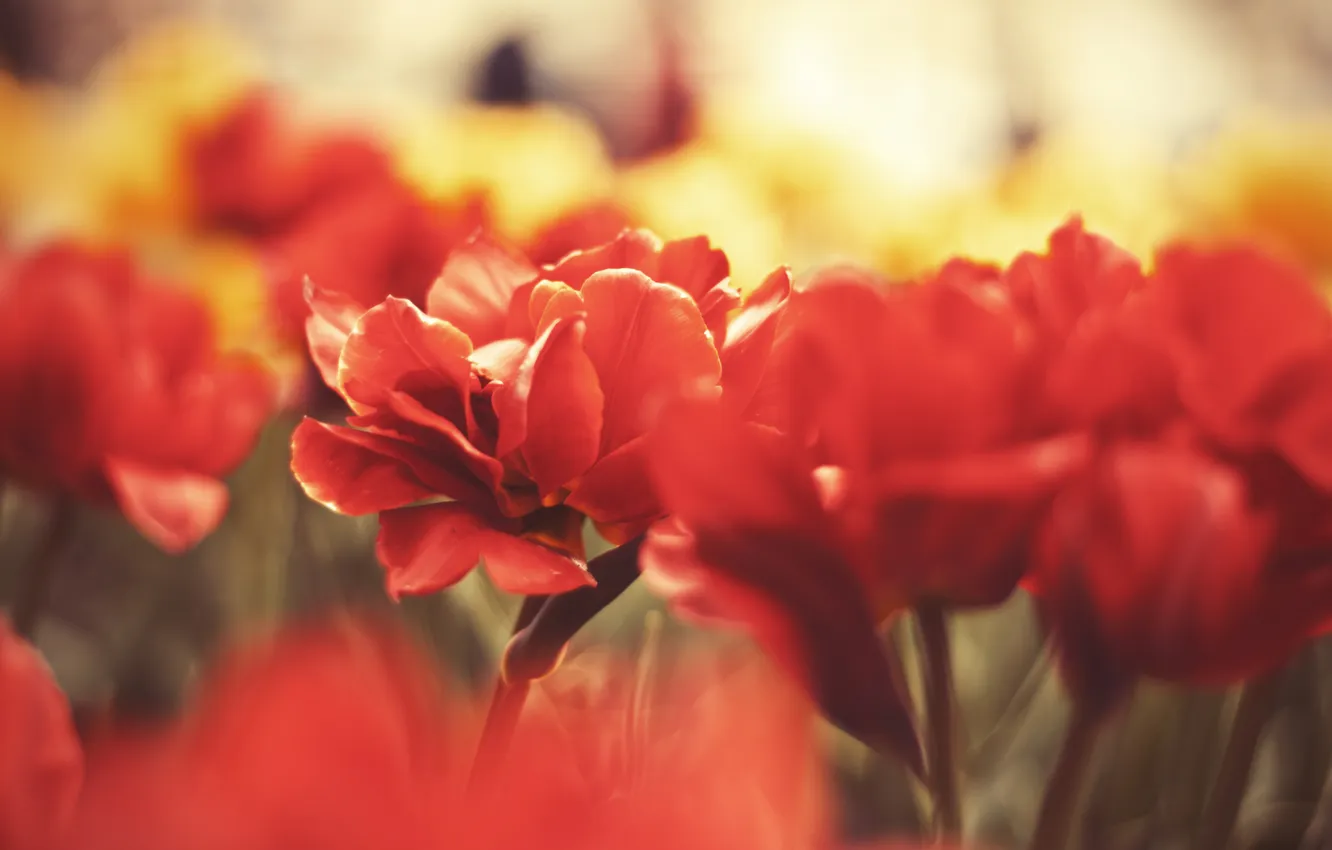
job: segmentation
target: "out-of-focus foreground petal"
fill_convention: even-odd
[[[40,656],[29,644],[15,636],[7,622],[0,618],[0,845],[11,850],[48,850],[73,811],[83,773],[83,758],[66,702]]]

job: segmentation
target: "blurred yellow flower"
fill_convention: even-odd
[[[865,261],[873,259],[875,250],[901,196],[888,175],[882,173],[855,150],[836,139],[759,113],[734,98],[716,97],[703,103],[700,113],[698,144],[715,153],[735,174],[735,179],[751,184],[770,214],[779,217],[784,243],[782,247],[787,262],[800,267],[834,258]]]
[[[896,274],[915,274],[959,255],[982,261],[1005,263],[1022,251],[1042,249],[1050,232],[1071,215],[1080,214],[1090,229],[1108,237],[1146,261],[1160,244],[1181,232],[1182,216],[1173,192],[1168,163],[1118,147],[1069,136],[1048,141],[1026,152],[986,184],[923,204],[916,227],[889,237],[882,256],[887,269]]]
[[[1237,123],[1221,134],[1193,161],[1185,173],[1184,194],[1190,216],[1189,234],[1196,237],[1253,240],[1292,257],[1325,278],[1332,278],[1332,119],[1283,120],[1258,117]]]
[[[99,241],[132,241],[144,232],[182,229],[189,226],[190,192],[184,169],[182,144],[189,130],[219,116],[256,82],[255,67],[244,50],[218,31],[184,24],[172,24],[143,34],[102,66],[54,155],[61,164],[45,216],[53,227]]]
[[[756,287],[770,271],[790,260],[784,251],[782,222],[760,186],[751,180],[727,158],[701,144],[692,144],[625,169],[619,176],[617,199],[632,220],[654,231],[666,240],[704,234],[725,251],[731,263],[732,284],[743,292]]]
[[[11,231],[23,222],[16,221],[32,204],[35,197],[40,191],[45,175],[52,164],[48,158],[56,121],[57,94],[26,87],[8,76],[0,73],[0,142],[0,232]]]
[[[569,212],[610,196],[615,173],[599,135],[592,125],[556,108],[463,107],[444,111],[431,111],[418,107],[405,110],[391,124],[388,141],[404,177],[430,199],[453,206],[476,198],[485,200],[492,225],[502,236],[519,244],[527,244],[545,227]]]

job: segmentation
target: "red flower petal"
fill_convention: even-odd
[[[1332,491],[1332,394],[1327,391],[1332,385],[1332,343],[1318,356],[1308,358],[1275,381],[1269,390],[1279,398],[1274,431],[1274,440],[1283,456],[1306,477],[1324,491]]]
[[[583,475],[573,482],[565,503],[601,524],[621,524],[654,519],[661,513],[661,507],[650,481],[647,466],[648,439],[645,435],[634,439],[596,461]]]
[[[564,317],[583,313],[584,303],[579,292],[566,284],[550,281],[540,281],[532,291],[529,306],[529,315],[536,334],[541,335],[554,322]]]
[[[689,400],[671,406],[655,432],[649,438],[651,475],[664,508],[693,529],[723,527],[739,529],[800,527],[826,529],[825,515],[809,461],[792,441],[771,429],[742,422],[710,400]]]
[[[460,580],[481,561],[499,588],[516,594],[531,595],[555,594],[594,584],[583,563],[510,533],[516,529],[501,530],[473,509],[458,503],[389,510],[381,515],[377,554],[387,573],[387,588],[390,596],[425,594],[448,587]]]
[[[450,254],[439,277],[429,291],[425,311],[431,316],[448,322],[460,329],[471,339],[473,345],[479,346],[510,336],[507,326],[510,303],[519,287],[538,277],[537,269],[525,259],[507,250],[484,236],[478,235]]]
[[[1250,409],[1270,382],[1302,358],[1317,354],[1332,341],[1332,313],[1311,280],[1299,271],[1253,250],[1236,249],[1206,253],[1181,247],[1162,252],[1158,259],[1157,286],[1152,292],[1162,312],[1165,335],[1180,371],[1180,392],[1186,406],[1219,438],[1245,444],[1258,437],[1269,423],[1253,420]]]
[[[604,398],[594,368],[583,347],[586,326],[581,316],[569,316],[554,322],[532,346],[514,381],[500,388],[494,396],[495,411],[499,419],[500,433],[496,453],[502,457],[519,448],[542,498],[556,492],[590,467],[596,461],[600,444]]]
[[[489,488],[498,488],[503,474],[503,466],[497,459],[474,445],[456,424],[427,407],[414,396],[392,390],[386,396],[387,410],[348,419],[348,425],[365,428],[374,433],[399,438],[423,450],[420,456],[447,470],[465,470],[463,477],[468,480],[473,477]],[[440,491],[445,495],[455,498],[466,498],[471,492],[470,488],[460,492]],[[420,476],[425,480],[436,480],[428,472]]]
[[[591,276],[581,288],[587,311],[587,332],[584,347],[596,368],[605,400],[601,454],[608,454],[651,428],[663,405],[680,396],[717,387],[722,366],[697,307],[685,292],[674,286],[656,283],[638,271],[601,271]]]
[[[725,341],[721,349],[723,401],[735,411],[743,413],[754,400],[765,374],[776,338],[779,324],[792,291],[790,270],[784,267],[773,272],[746,301],[743,310],[729,324]]]
[[[105,463],[105,472],[118,506],[132,524],[164,551],[175,554],[188,550],[215,529],[227,510],[228,494],[225,485],[217,479],[189,472],[150,469],[128,460],[109,458]]]
[[[408,381],[455,390],[465,397],[470,381],[472,344],[466,335],[451,324],[425,315],[409,300],[390,298],[365,313],[357,322],[342,352],[338,373],[339,390],[358,414],[385,403],[385,391],[403,388]]]
[[[1145,444],[1116,447],[1085,485],[1066,493],[1058,503],[1034,585],[1053,621],[1064,653],[1066,671],[1077,692],[1101,701],[1112,699],[1130,676],[1143,675],[1179,682],[1235,682],[1280,662],[1292,647],[1288,637],[1271,639],[1286,630],[1276,609],[1257,611],[1253,606],[1262,605],[1271,522],[1249,510],[1244,482],[1235,471],[1200,454],[1163,445]]]
[[[712,247],[708,238],[702,235],[668,242],[661,247],[656,269],[642,269],[658,282],[674,284],[687,292],[701,305],[706,297],[731,276],[729,262],[724,252]],[[739,295],[731,290],[734,299],[725,310],[738,305]]]
[[[0,738],[0,832],[0,846],[17,849],[50,847],[60,833],[74,806],[82,779],[83,759],[65,699],[53,681],[46,666],[32,647],[15,636],[4,619],[0,619]]]
[[[389,437],[327,424],[307,418],[295,429],[292,440],[292,469],[296,478],[310,498],[338,512],[354,515],[370,514],[399,507],[443,493],[485,492],[474,482],[435,467],[408,444]]]
[[[478,347],[471,355],[471,359],[479,374],[488,380],[506,382],[513,379],[526,356],[530,344],[518,338],[507,338]]]
[[[662,249],[663,241],[645,229],[625,229],[614,239],[602,245],[572,253],[543,271],[547,280],[563,282],[576,289],[580,289],[587,278],[597,272],[612,269],[634,269],[651,275],[657,263],[657,256]]]
[[[1057,340],[1067,337],[1077,325],[1098,311],[1118,307],[1135,291],[1142,287],[1144,278],[1137,260],[1109,240],[1086,231],[1080,218],[1074,217],[1050,234],[1046,255],[1025,253],[1017,257],[1004,275],[1004,280],[1016,304],[1043,332]]]
[[[337,389],[337,372],[343,348],[357,321],[366,310],[365,306],[360,304],[349,296],[322,288],[307,278],[305,285],[305,300],[311,311],[305,322],[307,343],[311,357],[322,378],[330,388]]]
[[[779,647],[778,652],[797,659],[826,713],[835,722],[874,745],[898,754],[919,771],[921,757],[906,699],[879,641],[866,590],[845,555],[823,508],[812,470],[796,443],[776,432],[741,422],[716,403],[690,402],[673,406],[652,438],[652,473],[665,507],[695,536],[693,555],[678,545],[653,549],[651,557],[660,560],[683,555],[706,564],[728,579],[712,603],[722,609],[738,600],[743,606],[734,616],[749,622],[766,614],[727,588],[730,582],[739,583],[771,600],[788,625],[758,623],[757,631]],[[664,563],[667,575],[695,570],[691,563]]]

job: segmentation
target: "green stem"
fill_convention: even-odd
[[[1249,682],[1242,689],[1220,765],[1209,796],[1202,820],[1202,825],[1193,846],[1197,850],[1224,850],[1230,843],[1261,735],[1276,709],[1284,677],[1280,671]]]
[[[917,608],[916,615],[925,663],[923,672],[927,723],[927,753],[928,779],[933,808],[933,818],[936,837],[942,841],[956,840],[960,836],[962,824],[958,769],[956,758],[955,697],[953,683],[951,650],[945,614],[941,606],[926,604]]]
[[[1063,850],[1067,847],[1082,806],[1086,784],[1101,726],[1102,715],[1076,700],[1063,743],[1047,783],[1036,826],[1029,848],[1033,850]]]
[[[53,506],[44,532],[20,578],[20,582],[11,611],[11,618],[14,631],[20,636],[28,640],[32,640],[38,621],[47,605],[56,565],[73,528],[74,512],[71,505],[59,499]]]

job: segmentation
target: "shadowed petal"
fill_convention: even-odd
[[[419,441],[421,448],[428,450],[428,457],[438,463],[461,466],[490,488],[498,487],[503,474],[503,468],[500,461],[475,446],[456,424],[423,405],[418,399],[405,393],[393,391],[387,394],[388,409],[392,416],[371,415],[348,418],[348,424],[361,425],[379,433],[388,433],[416,443],[415,435],[407,433],[411,428],[401,428],[405,424],[421,426],[432,439]],[[400,421],[394,422],[392,417],[399,417]]]
[[[614,524],[653,519],[661,513],[661,507],[650,481],[647,467],[648,439],[645,435],[634,439],[601,458],[573,483],[564,503],[582,512],[598,523]]]
[[[387,589],[392,597],[429,593],[453,585],[482,560],[495,584],[507,592],[526,595],[556,594],[594,583],[583,562],[514,535],[515,528],[499,529],[474,509],[459,503],[397,509],[382,514],[376,550],[387,573]]]
[[[650,440],[652,474],[664,506],[693,538],[692,548],[679,539],[655,539],[648,561],[669,586],[685,591],[688,609],[739,622],[754,631],[788,666],[799,670],[830,719],[868,743],[898,755],[919,772],[921,757],[909,711],[895,671],[881,645],[866,591],[846,558],[822,505],[813,472],[796,444],[778,432],[740,421],[720,404],[698,401],[673,405]],[[709,596],[700,565],[723,577],[715,595]],[[755,604],[753,594],[767,601],[768,605]]]

